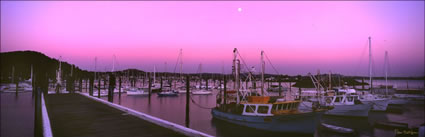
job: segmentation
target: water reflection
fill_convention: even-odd
[[[0,119],[0,136],[5,137],[19,137],[34,136],[34,101],[32,97],[32,92],[21,92],[17,94],[15,93],[5,93],[1,92],[0,95],[1,96],[0,105],[1,110],[0,113],[1,118]]]
[[[134,110],[149,114],[174,123],[184,126],[215,136],[334,136],[384,136],[393,134],[393,130],[374,129],[372,124],[373,120],[388,120],[401,119],[403,118],[408,121],[423,121],[423,108],[423,104],[411,109],[407,113],[414,113],[418,115],[416,119],[414,116],[403,114],[388,114],[384,112],[370,112],[369,118],[336,117],[328,116],[322,117],[321,121],[328,124],[354,129],[356,134],[342,134],[333,132],[326,129],[319,125],[318,126],[315,134],[280,133],[271,132],[254,129],[233,124],[212,118],[211,109],[203,109],[206,108],[210,108],[216,106],[216,102],[215,98],[219,91],[214,90],[212,95],[191,95],[191,99],[189,101],[189,113],[186,113],[186,94],[181,94],[177,97],[158,97],[155,93],[150,96],[127,96],[126,94],[122,94],[120,99],[118,95],[115,95],[114,103],[134,109]],[[420,112],[413,112],[414,109]],[[106,100],[108,98],[102,98]]]

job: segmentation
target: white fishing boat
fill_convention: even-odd
[[[237,58],[237,51],[235,48],[234,53],[234,64],[233,62],[235,78],[235,91],[226,91],[226,96],[222,97],[218,95],[218,106],[211,110],[214,118],[239,125],[264,130],[278,132],[312,133],[314,132],[323,111],[305,111],[299,110],[300,101],[295,100],[293,101],[280,99],[272,100],[264,92],[264,62],[262,57],[262,73],[261,92],[260,96],[254,96],[243,92],[247,90],[240,90],[240,81],[239,76],[240,72],[239,61]],[[261,54],[263,57],[263,52]]]
[[[325,115],[343,116],[356,117],[367,117],[368,113],[372,106],[372,104],[368,104],[362,103],[359,99],[359,97],[354,89],[338,89],[325,91],[321,90],[321,87],[323,87],[320,83],[320,79],[315,77],[309,73],[311,79],[314,85],[317,89],[318,92],[319,90],[318,99],[320,106],[327,108],[332,108],[325,112]],[[311,104],[312,106],[312,103],[306,102],[307,106]]]
[[[325,106],[330,106],[334,108],[329,110],[324,114],[329,115],[344,116],[363,117],[368,117],[369,110],[372,108],[372,104],[365,104],[358,100],[358,95],[349,95],[346,94],[342,95],[326,96],[323,98],[325,102]]]

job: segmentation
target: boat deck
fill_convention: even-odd
[[[181,134],[149,122],[128,114],[120,110],[111,107],[78,94],[51,94],[45,96],[46,106],[50,120],[53,136],[68,137],[86,137],[90,136],[109,137],[109,136],[120,137],[129,136],[134,137],[138,136],[151,137],[165,136],[169,137],[178,136],[185,136]]]

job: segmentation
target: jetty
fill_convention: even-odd
[[[173,137],[188,136],[201,137],[210,135],[170,122],[121,106],[81,93],[76,93],[72,94],[57,94],[41,95],[41,121],[39,122],[42,128],[42,134],[37,134],[44,137],[57,136],[64,137],[87,136],[100,136],[104,137],[113,136],[130,136],[134,137],[139,136],[150,136],[154,137],[161,136]]]

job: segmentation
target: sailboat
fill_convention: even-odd
[[[104,88],[102,91],[100,83],[102,83],[98,81],[101,81],[99,74],[97,75],[95,74],[97,74],[96,70],[97,72],[97,57],[95,57],[95,68],[94,72],[95,70],[94,75],[95,75],[94,78],[94,80],[95,78],[94,83],[98,83],[97,87],[95,84],[94,87],[93,96],[97,96],[104,97],[108,95],[106,90]],[[96,82],[96,78],[98,78],[97,80]]]
[[[169,86],[168,87],[167,85],[168,89],[164,88],[162,91],[157,93],[157,94],[159,97],[174,96],[178,96],[179,92],[177,90],[173,90],[171,84],[171,82],[169,82]]]
[[[363,94],[359,94],[359,99],[362,103],[374,105],[372,106],[372,110],[381,111],[385,111],[387,107],[390,100],[390,98],[388,98],[388,91],[387,87],[386,88],[385,96],[383,98],[381,95],[373,94],[372,89],[373,91],[372,80],[372,61],[371,42],[371,37],[369,37],[369,82],[370,86],[369,89],[369,93]],[[386,50],[385,55],[385,64],[387,64],[388,58],[388,53]],[[384,66],[386,67],[385,71],[386,77],[385,75],[386,82],[386,86],[387,86],[387,68],[388,70],[387,65]]]
[[[196,86],[198,87],[198,89],[191,92],[191,94],[196,95],[209,95],[213,93],[210,91],[208,91],[208,87],[206,85],[204,90],[202,85],[201,87],[202,83],[202,64],[200,64],[199,67],[200,81],[201,85]],[[207,80],[206,82],[208,82]]]
[[[264,92],[264,78],[265,64],[263,58],[263,50],[261,53],[262,56],[261,61],[262,67],[261,88],[261,92],[260,96],[250,95],[240,90],[240,81],[239,77],[240,73],[240,62],[237,58],[237,50],[235,47],[234,51],[233,70],[235,78],[235,91],[223,91],[230,95],[223,97],[225,101],[218,103],[218,106],[212,109],[212,114],[214,118],[222,120],[239,125],[263,130],[279,132],[313,133],[319,121],[321,115],[324,111],[304,111],[298,109],[301,101],[297,100],[286,100],[282,98],[280,99],[272,100],[270,96],[266,96]]]

